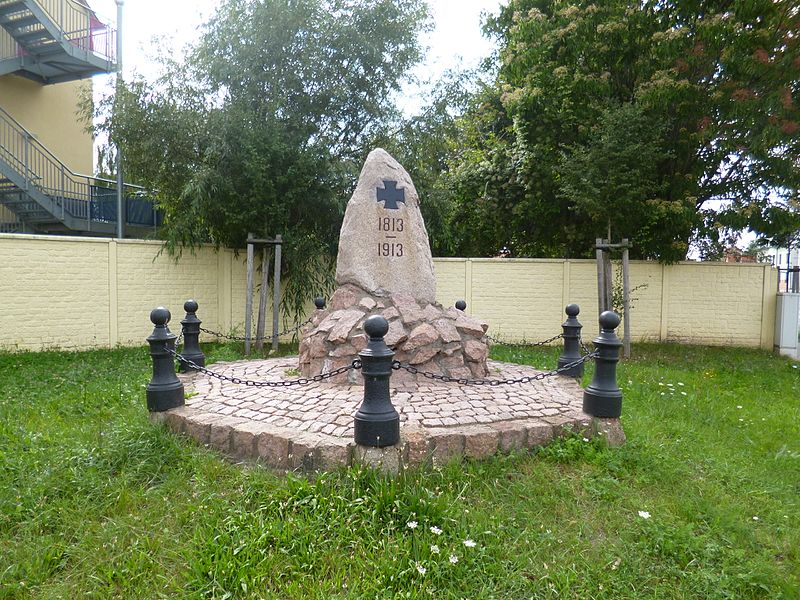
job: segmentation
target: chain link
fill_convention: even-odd
[[[515,342],[497,339],[487,334],[486,336],[489,341],[499,344],[508,345],[531,348],[534,347],[539,347],[547,345],[560,338],[564,338],[564,334],[560,333],[550,338],[539,342],[533,342],[529,343],[523,342]],[[580,336],[578,338],[579,343],[584,355],[591,354],[592,352],[585,344]]]
[[[504,340],[501,340],[487,334],[486,336],[488,340],[494,343],[499,344],[526,347],[538,347],[547,345],[554,341],[563,337],[563,333],[560,333],[550,338],[539,342],[516,342]]]
[[[233,341],[249,341],[253,342],[258,341],[263,341],[272,339],[272,335],[260,337],[253,337],[249,338],[240,336],[233,336],[200,327],[200,331],[210,335],[227,339]],[[277,337],[282,337],[290,333],[294,333],[296,332],[306,325],[312,322],[313,318],[312,316],[305,321],[295,325],[277,334]]]
[[[336,369],[327,373],[300,379],[275,382],[249,380],[236,377],[232,377],[217,373],[199,365],[190,360],[168,347],[166,347],[166,351],[182,363],[195,370],[211,377],[230,382],[239,385],[244,385],[250,387],[287,387],[308,385],[326,380],[351,370],[357,370],[362,368],[360,359],[353,360],[351,364]]]
[[[461,385],[486,386],[495,387],[505,385],[523,384],[541,380],[554,376],[571,369],[597,356],[598,352],[593,352],[585,355],[579,359],[556,369],[546,372],[542,372],[535,375],[522,377],[513,379],[481,379],[457,378],[430,372],[422,371],[410,365],[401,363],[395,360],[392,364],[392,368],[396,370],[403,369],[412,374],[416,375],[420,375],[428,379],[437,380],[448,383],[457,383]]]

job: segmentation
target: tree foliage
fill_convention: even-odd
[[[102,129],[123,146],[125,177],[158,190],[158,201],[167,214],[164,231],[170,252],[205,242],[241,249],[249,232],[266,237],[283,234],[289,286],[285,291],[291,307],[299,312],[304,301],[330,284],[330,259],[334,254],[347,191],[367,150],[366,145],[397,115],[392,100],[409,68],[422,57],[417,35],[428,26],[427,6],[420,0],[225,0],[181,62],[163,57],[164,75],[152,83],[136,77],[99,107]]]
[[[501,42],[500,66],[496,82],[477,96],[463,120],[465,146],[451,157],[450,183],[457,191],[454,225],[460,253],[493,254],[505,249],[515,255],[587,255],[596,237],[604,237],[610,225],[614,237],[630,237],[636,255],[671,261],[685,257],[690,241],[709,249],[718,247],[725,229],[749,226],[761,231],[797,226],[791,203],[800,187],[800,49],[800,12],[794,0],[713,0],[666,1],[512,0],[486,27]]]

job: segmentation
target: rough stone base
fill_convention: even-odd
[[[364,466],[378,470],[388,474],[397,474],[401,470],[403,450],[403,446],[399,444],[398,445],[380,448],[356,445],[354,448],[353,460],[353,464]]]
[[[396,352],[395,359],[425,371],[457,378],[481,378],[487,376],[488,339],[484,336],[489,326],[452,307],[445,309],[440,304],[418,301],[412,295],[398,293],[385,296],[375,296],[354,285],[348,284],[337,289],[331,299],[329,308],[315,313],[309,326],[301,332],[299,368],[303,377],[312,377],[351,364],[368,342],[363,326],[364,321],[371,315],[383,315],[389,323],[389,330],[384,339],[387,345]],[[394,378],[395,385],[414,385],[419,377],[402,370]],[[360,380],[353,372],[336,378],[338,383],[358,384]]]
[[[606,441],[609,447],[619,447],[625,444],[626,437],[619,418],[600,418],[594,417],[592,420],[592,434],[603,437]]]

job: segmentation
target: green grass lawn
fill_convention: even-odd
[[[766,352],[671,345],[635,345],[635,359],[619,367],[627,445],[614,451],[573,436],[539,452],[407,473],[397,480],[354,469],[310,478],[278,475],[258,466],[238,466],[147,421],[144,392],[151,368],[145,348],[108,351],[0,354],[0,598],[475,598],[799,598],[800,590],[800,367]],[[554,366],[557,349],[533,350],[503,347],[492,350],[495,358],[549,368]],[[211,361],[236,357],[234,346],[208,346]]]

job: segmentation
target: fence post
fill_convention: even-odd
[[[604,311],[599,318],[601,332],[593,341],[598,354],[595,360],[595,371],[591,382],[584,392],[583,401],[583,408],[584,412],[595,417],[606,418],[616,418],[620,416],[622,404],[622,393],[617,384],[616,369],[619,358],[619,354],[622,343],[614,331],[621,321],[620,315],[612,311]]]
[[[455,302],[455,308],[461,311],[465,311],[467,306],[466,302],[462,299]]]
[[[205,366],[205,356],[199,345],[200,326],[202,322],[196,315],[198,308],[198,304],[195,300],[191,299],[184,302],[185,317],[181,322],[182,327],[183,347],[181,355],[199,366]],[[195,371],[195,369],[182,361],[180,367],[181,372]]]
[[[326,307],[326,302],[325,298],[321,297],[316,297],[314,300],[314,304],[317,310],[322,310]]]
[[[153,333],[146,339],[150,346],[150,352],[153,362],[153,378],[146,388],[146,393],[148,410],[152,412],[160,412],[184,405],[184,387],[175,372],[174,360],[168,349],[174,350],[176,335],[170,332],[167,325],[171,317],[170,311],[163,307],[157,307],[150,312],[150,320],[155,326]]]
[[[569,364],[577,361],[581,359],[580,348],[580,342],[582,326],[577,317],[580,312],[579,306],[573,303],[566,306],[565,311],[567,315],[567,319],[562,325],[564,344],[563,353],[559,356],[557,365],[559,369],[564,367]],[[578,378],[582,377],[584,373],[584,363],[581,363],[559,373],[563,375]]]
[[[392,360],[395,354],[385,343],[384,338],[389,329],[388,321],[380,315],[373,315],[364,322],[364,330],[369,336],[369,343],[359,354],[362,364],[362,372],[364,379],[364,400],[354,418],[354,441],[358,446],[381,447],[392,446],[399,443],[399,415],[392,404],[389,391],[389,383],[392,372]]]

